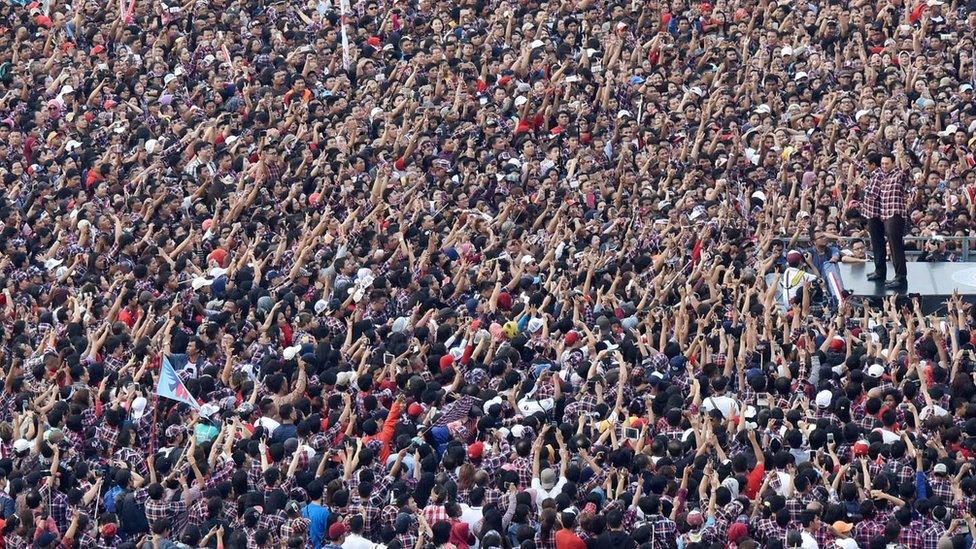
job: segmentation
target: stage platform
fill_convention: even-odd
[[[922,262],[907,262],[908,283],[907,288],[896,290],[885,289],[883,282],[870,282],[865,277],[874,270],[873,263],[865,264],[838,264],[844,290],[854,299],[864,299],[877,303],[886,296],[897,295],[908,297],[918,295],[924,314],[944,312],[946,300],[956,291],[968,302],[976,304],[976,263]],[[889,280],[893,275],[894,270],[889,262],[888,271]]]

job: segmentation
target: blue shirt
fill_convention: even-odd
[[[314,549],[321,549],[324,536],[325,536],[330,512],[327,508],[315,503],[311,503],[302,508],[302,516],[310,520],[309,531],[310,539]]]

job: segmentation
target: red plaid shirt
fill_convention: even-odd
[[[880,218],[887,219],[896,215],[906,217],[907,202],[906,198],[908,177],[904,171],[898,170],[893,170],[886,174],[882,173],[879,197],[880,201]]]
[[[866,219],[881,218],[881,194],[882,182],[884,174],[879,167],[868,174],[868,182],[864,190],[864,196],[861,202],[862,213]]]
[[[854,536],[859,546],[865,547],[869,547],[871,538],[877,535],[883,535],[885,524],[881,521],[870,519],[860,521],[855,525]]]

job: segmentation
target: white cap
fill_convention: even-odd
[[[933,472],[939,474],[944,474],[947,472],[947,468],[945,464],[943,463],[937,463],[933,468]]]
[[[152,154],[158,142],[156,139],[148,139],[144,145],[145,150],[147,154]]]
[[[788,45],[787,46],[783,46],[781,50],[781,55],[785,57],[793,55],[794,51],[792,47]]]
[[[807,78],[808,74],[804,71],[800,71],[795,74],[794,79],[795,81],[799,81],[802,78]]]
[[[870,114],[870,110],[866,109],[858,110],[855,114],[855,121],[859,121],[860,118],[868,114]]]
[[[63,263],[63,260],[55,258],[51,258],[46,260],[44,264],[46,270],[52,270],[59,266]]]
[[[753,192],[751,196],[751,197],[764,202],[766,201],[766,196],[764,192],[760,190],[756,190],[758,191]]]
[[[14,451],[18,453],[22,453],[27,451],[31,447],[31,443],[27,440],[22,438],[16,440],[13,444]]]
[[[522,424],[517,424],[512,427],[510,431],[512,435],[516,438],[521,438],[525,432],[525,428]]]
[[[322,314],[326,310],[328,306],[328,302],[323,299],[319,299],[314,305],[314,310],[316,314]]]
[[[292,345],[292,346],[285,348],[282,354],[285,360],[292,360],[298,353],[301,349],[301,345]]]
[[[756,106],[755,112],[758,113],[764,113],[768,114],[771,113],[771,108],[766,104],[762,104],[757,107]]]
[[[541,329],[544,323],[542,319],[538,318],[533,318],[528,321],[527,328],[529,333],[534,333]]]
[[[514,99],[514,104],[517,108],[523,105],[528,102],[528,99],[524,96],[519,96]]]
[[[138,419],[142,418],[145,414],[145,410],[147,406],[147,399],[141,396],[134,399],[131,405],[130,414],[132,419]]]
[[[965,83],[960,86],[959,89],[960,92],[971,91],[973,90],[973,86],[971,84]]]
[[[191,286],[193,290],[198,290],[203,287],[212,285],[213,280],[202,277],[195,277],[191,282]]]
[[[217,278],[224,275],[228,272],[228,269],[220,267],[215,267],[210,270],[209,274],[213,277]]]
[[[168,73],[163,77],[164,85],[168,85],[171,82],[176,79],[175,75],[171,73]]]
[[[70,152],[79,147],[83,144],[82,143],[78,141],[74,140],[69,140],[65,145],[65,150],[69,152]]]
[[[873,378],[879,378],[883,376],[884,372],[884,367],[879,364],[874,364],[869,367],[867,371],[867,375]]]
[[[941,137],[947,137],[955,134],[958,130],[958,126],[955,124],[950,124],[942,131],[937,133]]]
[[[818,407],[823,408],[829,407],[831,403],[832,397],[832,393],[828,390],[823,390],[818,392],[815,398],[815,403]]]
[[[533,40],[535,41],[531,42],[530,47],[532,49],[536,49],[540,47],[544,46],[544,42],[540,40]]]

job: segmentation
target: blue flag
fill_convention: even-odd
[[[200,408],[199,404],[190,394],[167,357],[163,355],[162,359],[157,390],[159,396],[185,403],[196,409]]]

